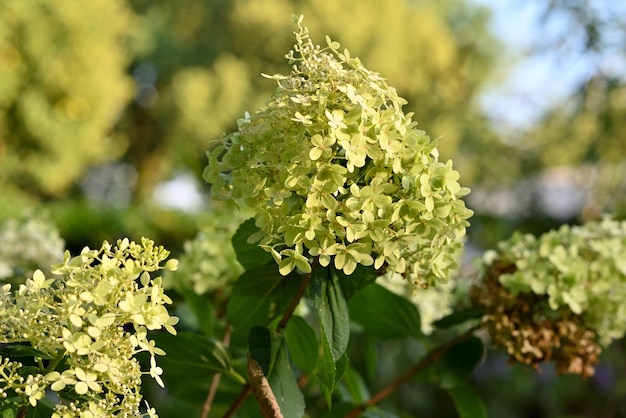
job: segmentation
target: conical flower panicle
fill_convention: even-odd
[[[359,264],[401,273],[417,284],[426,285],[436,280],[445,280],[456,266],[468,220],[472,213],[460,198],[470,191],[458,184],[459,175],[452,167],[452,162],[439,162],[436,145],[401,108],[406,103],[380,75],[367,69],[346,50],[340,52],[338,43],[327,38],[327,48],[314,45],[299,17],[295,48],[285,56],[292,67],[292,74],[268,76],[277,82],[278,87],[263,109],[240,120],[238,132],[222,136],[208,153],[209,163],[203,175],[212,186],[213,197],[226,200],[241,200],[256,210],[256,225],[261,229],[255,238],[262,247],[271,253],[279,264],[281,273],[287,274],[295,268],[309,271],[309,256],[317,257],[324,267],[333,261],[336,268],[350,275]]]

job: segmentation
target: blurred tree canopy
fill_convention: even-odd
[[[603,211],[623,211],[624,199],[626,192],[626,126],[623,122],[626,118],[626,7],[623,2],[579,0],[549,0],[536,2],[541,13],[537,28],[547,35],[532,41],[526,55],[547,59],[550,55],[560,57],[561,62],[575,64],[583,68],[565,68],[567,72],[582,72],[571,91],[565,98],[550,105],[537,122],[524,131],[517,134],[519,150],[532,156],[534,172],[557,166],[579,167],[586,166],[588,173],[586,181],[590,190],[588,202],[583,210],[582,218],[596,217]]]
[[[74,1],[33,1],[7,0],[0,3],[0,153],[0,179],[5,187],[19,188],[20,192],[42,197],[62,197],[93,165],[120,155],[124,148],[124,141],[113,134],[111,128],[123,110],[132,92],[132,83],[126,72],[131,54],[125,44],[133,17],[132,12],[123,1],[95,1],[77,8]]]
[[[442,158],[454,157],[458,168],[467,173],[463,180],[470,183],[483,177],[487,171],[475,168],[497,141],[475,101],[495,62],[498,44],[487,28],[488,11],[459,0],[445,2],[395,0],[388,2],[366,1],[355,8],[347,2],[279,0],[248,1],[184,0],[177,2],[135,0],[91,3],[89,7],[77,8],[70,1],[12,0],[0,4],[0,73],[4,75],[0,103],[0,182],[13,203],[47,200],[66,235],[82,225],[83,232],[74,235],[77,241],[102,228],[102,209],[107,210],[110,218],[119,218],[123,208],[124,219],[108,222],[110,235],[141,230],[133,213],[140,211],[139,224],[145,226],[160,211],[148,208],[156,186],[179,172],[192,171],[198,178],[206,162],[205,151],[210,140],[235,127],[235,121],[247,111],[254,112],[276,86],[260,74],[289,71],[283,57],[291,46],[291,13],[303,14],[312,32],[331,36],[387,78],[409,102],[409,110],[433,138],[441,137]],[[149,230],[180,246],[192,229],[165,232],[153,223]],[[110,200],[117,187],[130,196],[116,203]],[[16,204],[7,204],[0,212],[15,213]],[[67,220],[70,213],[83,220],[71,224]]]
[[[360,2],[358,9],[348,2],[322,1],[310,2],[278,0],[248,1],[204,1],[186,0],[174,6],[169,2],[132,0],[133,5],[143,24],[138,31],[137,53],[132,69],[139,86],[138,95],[120,125],[134,133],[133,142],[125,158],[139,169],[138,194],[143,195],[172,170],[190,166],[197,174],[205,162],[203,152],[209,140],[234,127],[234,123],[244,112],[256,110],[274,88],[273,83],[261,77],[261,73],[286,72],[283,56],[290,47],[291,22],[284,17],[291,12],[303,14],[313,33],[326,34],[351,48],[365,62],[374,63],[374,69],[385,75],[408,101],[422,127],[435,137],[443,136],[442,149],[446,157],[451,157],[465,138],[479,136],[480,115],[472,110],[472,104],[493,63],[496,42],[487,32],[485,11],[467,6],[461,1],[441,3],[421,1]],[[350,16],[349,23],[342,16]]]

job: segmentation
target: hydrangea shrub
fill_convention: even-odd
[[[467,381],[484,356],[483,340],[473,333],[486,326],[496,347],[503,347],[514,360],[535,366],[546,360],[555,360],[558,371],[591,376],[603,348],[626,332],[626,264],[622,258],[626,245],[626,224],[609,218],[579,227],[564,227],[539,237],[517,234],[484,257],[484,279],[470,290],[475,307],[464,309],[468,280],[452,280],[471,212],[461,199],[467,193],[450,161],[440,163],[436,145],[401,108],[405,102],[383,79],[327,37],[327,47],[316,46],[297,17],[296,45],[286,58],[292,66],[291,74],[268,76],[279,85],[263,109],[240,120],[238,130],[215,141],[204,176],[212,185],[213,196],[226,202],[195,240],[186,243],[181,272],[157,277],[159,270],[175,270],[178,264],[165,249],[144,238],[139,245],[126,239],[71,257],[68,252],[49,274],[36,269],[25,282],[0,286],[0,414],[4,417],[157,417],[151,405],[141,406],[140,379],[149,376],[162,386],[168,382],[165,404],[179,399],[203,408],[200,416],[259,416],[245,397],[255,395],[262,416],[376,416],[388,413],[375,405],[420,372],[450,396],[460,416],[487,417],[486,409]],[[372,361],[382,341],[392,339],[413,350],[419,341],[426,351],[415,364],[407,366],[403,355],[391,362]],[[175,288],[182,297],[183,331],[175,338],[160,329],[176,335],[177,318],[169,315],[166,305],[173,303],[163,288]],[[230,212],[239,205],[251,208],[255,218],[243,222],[246,212]],[[369,357],[360,364],[351,357],[354,348]],[[392,381],[386,366],[400,366],[402,372]],[[411,415],[396,404],[394,413]],[[378,375],[390,383],[380,389]],[[422,289],[433,283],[449,281],[443,285]],[[138,362],[140,352],[149,360]]]
[[[204,172],[205,179],[211,184],[214,198],[230,201],[242,201],[255,210],[256,224],[261,231],[250,238],[273,255],[284,276],[296,268],[306,272],[310,271],[310,257],[317,257],[322,267],[331,264],[348,275],[359,265],[396,272],[409,277],[414,283],[426,285],[446,278],[455,267],[471,212],[460,199],[470,191],[459,184],[459,174],[453,168],[451,161],[439,162],[436,141],[431,140],[401,108],[406,103],[380,75],[367,69],[346,50],[340,51],[338,43],[327,38],[327,48],[314,45],[301,18],[295,18],[298,28],[295,47],[285,56],[292,67],[292,74],[267,76],[277,82],[278,87],[263,109],[240,120],[238,131],[222,136],[208,153],[209,163]]]
[[[591,222],[581,226],[565,226],[538,237],[517,233],[508,240],[500,243],[497,251],[487,252],[484,257],[485,279],[473,291],[474,301],[488,310],[484,320],[496,345],[504,348],[518,362],[534,365],[550,359],[555,360],[558,371],[576,373],[586,376],[592,375],[602,349],[616,339],[623,337],[626,330],[626,261],[623,256],[626,252],[626,222],[606,218],[599,222]]]
[[[244,270],[237,260],[234,248],[231,243],[232,237],[239,226],[246,218],[246,213],[227,211],[220,207],[211,209],[212,216],[205,225],[201,228],[196,237],[192,240],[185,242],[183,252],[179,258],[180,263],[178,270],[165,272],[163,283],[166,289],[172,288],[180,292],[186,289],[191,289],[195,294],[202,295],[218,291],[227,294],[234,281]]]

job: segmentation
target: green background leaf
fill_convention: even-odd
[[[249,339],[248,348],[251,358],[255,360],[261,368],[265,376],[268,376],[271,370],[274,359],[272,353],[272,336],[268,328],[264,327],[253,327],[250,332]]]
[[[6,408],[8,409],[1,409],[0,412],[0,418],[15,418],[17,414],[17,410],[16,409],[12,409]]]
[[[260,230],[256,227],[254,218],[250,218],[241,224],[233,236],[232,240],[232,245],[235,250],[238,262],[243,266],[245,270],[249,270],[253,268],[267,264],[268,262],[272,260],[271,254],[265,251],[255,244],[248,243],[248,237]]]
[[[463,383],[469,378],[473,371],[483,358],[484,352],[483,341],[479,338],[474,336],[466,340],[460,342],[448,349],[437,363],[437,367],[439,376],[439,383],[442,388],[449,389]]]
[[[349,399],[355,406],[363,403],[370,398],[371,395],[364,380],[357,370],[348,365],[341,381],[340,389],[341,388],[345,398]]]
[[[460,418],[487,418],[487,414],[486,409],[481,399],[471,387],[466,383],[450,388],[448,391],[454,403]]]
[[[348,304],[351,319],[363,326],[366,331],[374,337],[385,338],[420,337],[421,333],[419,312],[415,306],[405,298],[397,295],[377,284],[372,284],[364,289],[350,300]]]
[[[398,415],[388,411],[386,411],[376,406],[369,408],[363,413],[361,418],[398,418]]]
[[[353,410],[357,406],[349,403],[341,402],[337,402],[332,409],[324,413],[320,418],[343,418]]]
[[[169,391],[178,394],[183,394],[187,391],[196,391],[201,388],[209,388],[212,374],[219,373],[241,383],[245,382],[245,379],[234,371],[231,366],[231,357],[227,350],[222,343],[211,339],[203,335],[186,332],[180,332],[176,337],[166,333],[158,333],[153,336],[157,345],[166,351],[167,355],[158,357],[157,361],[159,366],[163,368],[163,379]]]
[[[213,309],[212,300],[202,295],[199,295],[190,289],[182,286],[179,291],[184,297],[185,301],[197,320],[197,326],[206,336],[212,336],[214,331],[215,314]]]
[[[301,278],[296,272],[286,276],[281,276],[275,264],[268,264],[247,271],[235,282],[228,305],[228,318],[233,326],[234,333],[247,338],[250,331],[254,326],[266,326],[274,318],[282,314],[297,292]]]
[[[367,267],[359,264],[355,270],[351,275],[346,275],[342,270],[338,271],[335,270],[344,295],[345,299],[349,300],[360,292],[365,288],[375,282],[378,275],[372,266]]]
[[[471,307],[466,309],[458,310],[434,322],[433,325],[437,328],[443,329],[448,328],[467,321],[481,318],[484,313],[484,309],[480,308]]]
[[[309,373],[313,371],[317,364],[319,350],[319,345],[316,333],[312,327],[301,317],[293,315],[287,324],[284,334],[289,350],[290,357],[293,363],[304,373]]]
[[[50,418],[54,412],[55,407],[55,403],[47,397],[45,397],[37,401],[37,405],[33,408],[29,407],[27,412],[25,418]]]
[[[54,358],[54,357],[44,352],[30,346],[18,343],[13,344],[2,344],[0,347],[0,356],[9,358],[14,359],[14,358],[29,357],[38,357],[44,359],[50,359]]]

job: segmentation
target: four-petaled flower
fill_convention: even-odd
[[[75,391],[79,394],[86,394],[90,390],[94,392],[101,392],[101,387],[98,382],[98,378],[97,374],[92,372],[83,370],[82,368],[77,367],[74,369],[75,375],[78,380],[75,384]]]
[[[163,371],[162,367],[157,366],[155,357],[153,356],[152,355],[150,362],[150,368],[149,373],[152,378],[162,387],[164,387],[164,384],[160,376],[162,375]]]

